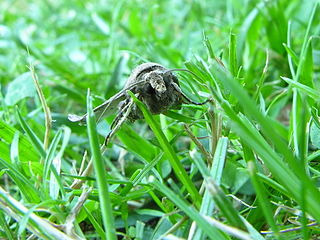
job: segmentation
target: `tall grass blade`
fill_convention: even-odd
[[[112,207],[112,203],[110,199],[107,180],[105,164],[101,154],[100,149],[97,133],[95,116],[93,112],[92,104],[92,100],[90,95],[90,91],[88,91],[87,98],[87,128],[90,145],[91,152],[93,160],[94,169],[96,176],[97,183],[98,187],[100,204],[105,233],[105,238],[109,240],[117,240],[116,234],[116,230],[114,224],[114,220]]]

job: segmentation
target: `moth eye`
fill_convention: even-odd
[[[167,74],[163,75],[163,79],[167,87],[171,82],[172,80],[172,76],[173,77],[171,73],[169,74]]]
[[[154,88],[152,88],[151,84],[147,83],[145,86],[145,92],[148,94],[154,94],[155,91]]]

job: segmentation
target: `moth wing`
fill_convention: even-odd
[[[94,108],[93,111],[95,115],[97,122],[98,122],[104,118],[116,112],[118,106],[120,102],[124,100],[126,98],[125,93],[123,90],[100,105]],[[68,115],[68,120],[72,122],[80,122],[78,123],[83,124],[87,121],[86,120],[87,113],[82,116],[71,114]]]
[[[132,83],[132,84],[110,98],[100,105],[93,109],[97,122],[98,122],[104,118],[116,112],[118,106],[120,102],[126,99],[126,91],[131,90],[132,90],[137,86],[143,84],[145,84],[145,81],[139,81]],[[73,114],[69,114],[68,117],[69,121],[74,122],[78,122],[81,124],[85,124],[87,113],[82,116],[75,115]]]
[[[68,114],[68,120],[72,122],[78,122],[82,121],[82,119],[87,115],[81,116],[80,116],[73,114]]]

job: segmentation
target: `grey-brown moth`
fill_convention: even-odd
[[[198,105],[205,104],[207,101],[201,103],[195,102],[188,98],[181,90],[178,79],[172,72],[180,69],[169,70],[161,65],[153,62],[148,62],[138,66],[133,70],[126,83],[123,90],[113,96],[97,107],[93,110],[98,121],[118,111],[116,116],[111,125],[111,130],[106,139],[106,145],[109,140],[121,126],[125,120],[133,121],[143,118],[143,114],[134,102],[127,92],[128,91],[133,92],[138,99],[143,102],[152,114],[159,114],[173,108],[179,109],[182,103],[186,103]],[[85,123],[86,119],[86,115],[80,116],[69,114],[68,119],[73,122]]]

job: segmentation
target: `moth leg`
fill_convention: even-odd
[[[130,100],[117,115],[111,124],[111,130],[106,137],[104,144],[104,146],[106,146],[108,145],[110,140],[119,129],[125,121],[130,113],[132,108],[133,102],[133,101],[131,98]]]
[[[182,96],[185,101],[185,103],[187,103],[197,105],[203,105],[210,101],[210,99],[205,100],[207,101],[202,102],[198,103],[200,102],[196,102],[192,100],[187,96],[184,94],[180,88],[176,83],[173,82],[171,83],[177,92]]]

